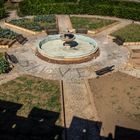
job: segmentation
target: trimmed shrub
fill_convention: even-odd
[[[0,27],[0,38],[14,39],[15,39],[17,35],[18,34],[14,32],[9,29],[4,29]]]
[[[4,17],[5,15],[4,2],[5,1],[1,0],[0,3],[0,19]]]
[[[2,55],[0,55],[0,74],[9,72],[10,70],[10,66],[8,62],[4,59]]]
[[[131,2],[121,1],[103,0],[81,0],[79,4],[73,3],[65,3],[69,1],[61,0],[55,0],[52,2],[51,3],[46,0],[35,0],[37,1],[31,0],[25,0],[21,2],[19,6],[20,14],[25,15],[33,15],[52,14],[93,14],[102,15],[115,16],[117,17],[131,19],[136,20],[140,20],[140,3]],[[58,2],[62,2],[63,3],[58,3]],[[70,2],[72,2],[71,0]]]

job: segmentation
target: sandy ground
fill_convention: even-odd
[[[114,136],[116,126],[120,126],[125,128],[129,128],[137,130],[140,130],[140,79],[137,79],[128,75],[118,72],[111,74],[95,79],[90,79],[89,82],[94,99],[98,114],[102,123],[102,130],[101,134],[107,136],[111,132]]]

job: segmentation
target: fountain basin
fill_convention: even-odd
[[[95,40],[89,37],[82,35],[76,35],[75,33],[75,40],[73,43],[77,42],[78,43],[76,47],[72,48],[68,48],[64,46],[63,45],[64,41],[62,40],[60,35],[50,35],[48,36],[44,39],[40,41],[38,46],[37,47],[37,53],[36,53],[38,57],[46,61],[57,63],[65,64],[66,63],[79,63],[91,60],[91,59],[95,59],[99,54],[99,49]]]

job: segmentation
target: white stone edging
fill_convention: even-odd
[[[136,45],[140,45],[140,42],[124,42],[123,45],[125,46]]]
[[[140,45],[140,42],[125,42],[124,41],[123,46],[125,46],[138,45]],[[115,39],[116,37],[109,34],[108,36],[107,34],[107,38],[111,39]]]
[[[119,23],[121,22],[117,21],[113,23],[104,27],[94,30],[88,30],[88,34],[94,34],[94,35],[105,30],[118,24]],[[71,31],[70,29],[70,32],[74,32],[75,34],[76,29],[72,29]]]
[[[92,30],[88,30],[89,33],[96,34],[103,31],[116,25],[120,23],[119,21],[115,21],[114,23],[108,25],[101,28],[97,29],[93,31]]]
[[[37,35],[43,32],[45,31],[40,32],[34,31],[32,31],[28,29],[26,29],[22,27],[17,26],[7,22],[3,23],[8,27],[10,28],[14,28],[25,32],[29,33],[33,35]]]
[[[0,48],[9,48],[9,46],[7,45],[0,45]]]

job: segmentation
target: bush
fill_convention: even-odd
[[[104,15],[115,16],[117,17],[131,19],[136,20],[140,20],[140,3],[130,2],[122,1],[104,0],[81,0],[79,4],[74,3],[66,3],[66,1],[66,0],[54,0],[53,3],[47,2],[47,0],[35,0],[37,1],[31,0],[25,0],[21,2],[19,6],[20,13],[23,15],[28,15],[55,14],[91,14]],[[59,3],[57,2],[62,2],[63,3]],[[67,1],[68,2],[68,0]]]
[[[8,62],[2,57],[2,54],[0,57],[0,74],[9,72],[10,70],[10,66]]]
[[[4,17],[5,15],[4,2],[5,1],[1,0],[0,3],[0,19]]]
[[[15,39],[18,34],[14,32],[9,29],[4,29],[0,27],[0,38],[14,39]]]

